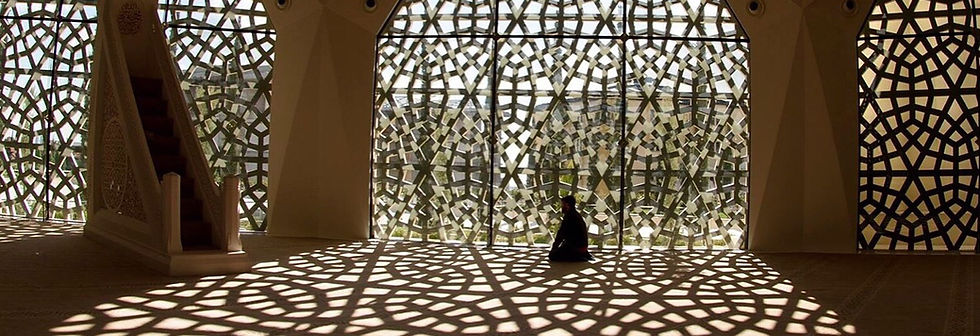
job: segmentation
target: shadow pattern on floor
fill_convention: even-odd
[[[860,318],[870,302],[891,289],[881,286],[906,271],[897,256],[865,256],[861,263],[846,262],[863,256],[765,255],[733,251],[657,251],[641,253],[596,253],[597,260],[590,263],[549,263],[546,249],[512,249],[386,241],[344,242],[245,236],[246,248],[259,260],[251,272],[233,275],[175,278],[158,275],[116,253],[75,234],[62,236],[45,236],[0,246],[0,253],[30,259],[29,251],[42,251],[39,268],[53,274],[62,269],[72,279],[48,279],[17,263],[2,268],[0,295],[11,298],[12,306],[0,309],[0,333],[19,330],[47,334],[161,333],[170,334],[376,334],[380,335],[445,334],[655,335],[752,334],[778,335],[789,334],[830,335],[868,334]],[[938,333],[966,335],[973,331],[973,260],[942,258],[954,272],[935,285],[961,310],[938,321],[914,322]],[[52,302],[27,304],[32,296]],[[79,265],[79,258],[92,261]]]

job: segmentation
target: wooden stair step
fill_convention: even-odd
[[[173,172],[184,177],[186,170],[186,161],[182,156],[176,155],[160,155],[153,155],[152,159],[158,175],[158,178],[162,178],[166,173]]]
[[[139,96],[144,96],[159,97],[162,92],[162,80],[153,78],[129,77],[134,91],[134,95]]]
[[[194,178],[181,176],[181,198],[187,198],[194,197],[195,186],[195,182]]]
[[[165,136],[149,133],[151,134],[147,134],[147,140],[151,154],[180,155],[180,143],[179,138],[171,136]]]
[[[186,158],[180,155],[180,138],[175,135],[174,128],[174,122],[168,115],[168,103],[163,97],[163,82],[159,79],[135,77],[130,77],[131,82],[143,128],[154,166],[159,177],[171,172],[181,175],[181,215],[181,242],[185,251],[203,251],[216,249],[212,240],[211,226],[204,218],[204,203],[195,197],[195,179],[187,176]]]
[[[181,219],[186,221],[187,220],[203,220],[203,206],[201,201],[195,198],[181,198]]]
[[[181,222],[181,242],[184,250],[190,250],[213,249],[214,247],[211,240],[211,229],[209,223],[202,220],[186,220]]]
[[[173,121],[168,116],[144,115],[141,118],[141,122],[145,133],[153,134],[159,136],[174,136],[173,125]]]
[[[168,104],[167,101],[158,97],[142,96],[136,96],[136,100],[138,111],[141,115],[156,115],[165,116],[167,111]]]

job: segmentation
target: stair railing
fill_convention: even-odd
[[[239,234],[239,225],[240,227],[238,207],[241,197],[239,179],[237,176],[232,175],[224,177],[222,184],[222,207],[223,219],[218,226],[222,229],[222,234],[218,236],[220,247],[227,251],[238,251],[242,250],[242,246]]]
[[[226,178],[220,195],[190,121],[183,95],[177,80],[174,64],[168,57],[170,53],[159,22],[154,2],[139,0],[97,2],[99,27],[96,39],[96,59],[92,89],[90,141],[90,218],[84,229],[86,237],[122,248],[150,266],[171,275],[192,275],[221,274],[248,271],[252,264],[238,237],[238,205],[240,194],[237,177]],[[173,172],[159,177],[145,131],[139,104],[147,101],[138,101],[131,81],[133,77],[161,78],[163,99],[168,101],[167,113],[174,122],[173,127],[181,145],[178,149],[185,160],[186,171],[195,177],[195,197],[201,201],[203,219],[210,225],[212,249],[185,251],[181,231],[188,205],[182,203],[182,177]]]
[[[103,62],[95,66],[107,68],[105,72],[110,75],[109,80],[115,101],[108,103],[116,106],[119,115],[124,140],[127,144],[127,152],[143,205],[147,223],[161,222],[163,215],[161,209],[158,205],[163,203],[161,186],[157,181],[157,175],[143,128],[134,92],[129,76],[129,71],[122,39],[115,20],[108,19],[115,16],[103,16],[99,15],[99,25],[104,27],[98,31],[104,37],[98,41],[107,44],[99,49],[103,54]]]
[[[104,64],[95,64],[107,68],[116,102],[109,102],[117,106],[131,163],[138,162],[133,169],[143,202],[147,223],[163,223],[161,230],[163,248],[170,253],[178,253],[182,251],[180,235],[180,175],[167,173],[161,182],[157,180],[157,174],[143,128],[127,63],[126,51],[116,20],[111,19],[114,15],[100,15],[100,34],[104,35],[101,43],[108,44],[101,50],[105,57]],[[157,43],[148,43],[156,72],[162,82],[162,92],[167,103],[167,114],[174,122],[175,132],[180,139],[180,149],[186,159],[188,171],[194,178],[196,195],[202,202],[202,213],[210,224],[212,243],[227,251],[240,251],[238,204],[240,200],[239,181],[235,176],[226,177],[220,195],[189,114],[177,76],[177,71],[161,25],[154,12],[140,6],[145,18],[149,20],[149,34]]]
[[[163,235],[167,253],[171,255],[179,253],[183,251],[180,228],[181,222],[181,211],[180,207],[181,201],[180,176],[172,171],[164,175],[161,184],[163,192],[163,222]]]
[[[230,207],[226,199],[230,194],[221,195],[197,135],[197,131],[191,122],[189,111],[178,77],[178,71],[166,38],[162,29],[155,29],[150,33],[161,43],[151,43],[152,52],[163,86],[165,98],[169,103],[167,113],[174,120],[175,130],[180,138],[181,149],[187,159],[188,170],[194,178],[196,192],[203,203],[203,210],[205,217],[211,225],[211,232],[212,242],[222,249],[233,251],[241,250],[240,241],[235,249],[228,249],[229,241],[239,241],[238,233],[239,223],[238,203],[241,197],[236,197],[234,201],[234,207]],[[223,182],[222,189],[239,190],[239,181],[237,177],[232,180],[226,177]],[[233,231],[234,238],[229,238]],[[154,15],[153,20],[159,20]],[[154,24],[160,25],[158,21]]]

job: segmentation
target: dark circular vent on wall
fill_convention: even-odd
[[[842,9],[845,14],[849,15],[853,15],[856,11],[857,7],[856,0],[844,0],[842,4]]]
[[[748,10],[750,14],[758,16],[764,13],[765,7],[764,2],[761,0],[753,0],[748,2],[747,7]]]

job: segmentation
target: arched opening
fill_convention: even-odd
[[[378,37],[373,148],[373,236],[381,238],[528,246],[549,244],[560,217],[558,198],[574,194],[589,225],[591,244],[601,247],[636,247],[741,248],[745,242],[748,165],[748,39],[724,1],[708,0],[677,3],[639,0],[570,2],[562,5],[534,0],[470,1],[408,0],[400,2]]]

